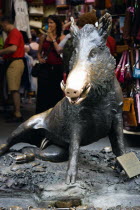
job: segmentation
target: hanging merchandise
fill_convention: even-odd
[[[70,4],[74,6],[78,5],[86,3],[85,2],[85,0],[70,0]]]
[[[62,9],[66,9],[70,6],[69,5],[67,0],[56,0],[56,6],[59,10],[59,8]]]
[[[127,64],[126,66],[127,62],[127,51],[124,51],[122,54],[119,64],[118,63],[116,70],[115,68],[115,73],[117,78],[120,83],[123,83],[125,78],[126,68]]]
[[[44,4],[48,5],[55,4],[55,0],[44,0]]]
[[[132,79],[131,71],[130,66],[130,58],[129,51],[127,51],[127,59],[126,57],[127,61],[126,63],[125,67],[126,65],[125,77],[125,81],[128,80]]]
[[[122,64],[119,75],[118,80],[120,83],[124,83],[125,74],[126,68],[127,55],[127,51],[124,51],[123,54],[123,59]]]
[[[123,117],[124,125],[125,127],[130,126],[135,127],[137,126],[137,122],[135,110],[134,105],[134,99],[132,98],[124,98],[123,101]]]
[[[139,51],[140,50],[136,49],[136,60],[135,64],[133,68],[133,78],[138,79],[140,79],[140,72],[139,61],[140,63]]]
[[[31,34],[29,25],[29,21],[28,10],[27,2],[24,0],[14,0],[14,4],[15,16],[15,25],[18,30],[23,31],[27,33],[29,39],[31,38]]]
[[[136,101],[137,115],[137,120],[140,125],[140,82],[138,78],[136,81],[136,92],[135,97]]]
[[[30,16],[43,16],[44,15],[43,6],[30,6],[29,8],[29,12]]]

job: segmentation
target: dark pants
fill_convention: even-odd
[[[37,97],[36,108],[36,112],[37,114],[47,110],[48,109],[54,106],[55,106],[56,103],[63,98],[63,92],[60,87],[60,84],[63,78],[63,65],[56,65],[42,64],[39,72],[38,79],[38,84]]]

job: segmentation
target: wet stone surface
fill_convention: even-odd
[[[12,194],[16,201],[16,196],[20,198],[24,198],[26,193],[32,195],[33,199],[37,208],[39,206],[45,208],[49,205],[54,206],[58,208],[69,208],[72,206],[76,206],[85,205],[89,207],[86,209],[93,209],[93,207],[89,208],[90,206],[94,206],[94,208],[107,209],[123,209],[130,209],[135,206],[136,207],[140,206],[140,202],[139,198],[140,194],[140,176],[129,179],[124,172],[118,173],[114,168],[116,158],[115,157],[112,152],[98,151],[91,151],[81,150],[79,158],[79,169],[78,173],[77,182],[73,185],[65,185],[65,178],[67,167],[67,162],[59,163],[46,162],[38,159],[35,159],[33,162],[21,164],[16,164],[12,157],[21,153],[17,152],[12,152],[8,153],[4,156],[0,157],[0,202],[2,198],[7,198]],[[140,161],[140,151],[135,151],[131,150],[126,152],[134,152]]]

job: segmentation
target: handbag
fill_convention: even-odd
[[[38,77],[40,69],[41,63],[36,63],[32,68],[31,75],[34,77]]]
[[[139,79],[137,79],[136,82],[136,96],[135,94],[136,101],[137,115],[137,120],[140,125],[140,90]]]
[[[132,98],[124,98],[123,101],[123,113],[124,125],[127,126],[137,126],[137,122],[136,115],[134,107],[134,99]]]
[[[126,68],[125,64],[126,64],[127,51],[124,51],[123,54],[123,60],[122,65],[120,71],[120,72],[118,80],[120,83],[124,83],[125,74]]]
[[[139,63],[140,59],[139,56],[139,52],[137,48],[136,51],[136,60],[137,60],[133,68],[133,78],[138,79],[140,79],[140,72]]]
[[[125,63],[126,65],[127,51],[124,51],[121,57],[119,64],[118,64],[116,69],[115,72],[117,78],[120,83],[123,83],[124,81],[126,68]]]
[[[126,57],[127,61],[127,62],[125,66],[126,67],[125,76],[125,80],[130,80],[132,78],[130,66],[130,60],[129,53],[127,50],[127,59]]]

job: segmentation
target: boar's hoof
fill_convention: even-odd
[[[62,148],[58,146],[54,145],[51,145],[41,151],[38,156],[38,158],[46,161],[57,162],[62,162],[67,161],[69,156],[68,154],[68,150],[64,148]]]
[[[6,144],[1,144],[0,147],[0,157],[2,155],[7,151],[8,151],[9,148],[8,147]]]
[[[71,184],[75,184],[76,180],[77,174],[75,170],[72,170],[71,172],[70,168],[67,172],[65,184],[66,183],[68,186],[71,182]]]
[[[34,160],[35,159],[35,155],[33,153],[29,153],[29,154],[18,155],[15,159],[16,163],[26,163]]]
[[[117,173],[121,173],[123,169],[121,165],[120,165],[118,161],[116,161],[115,165],[115,169]]]

